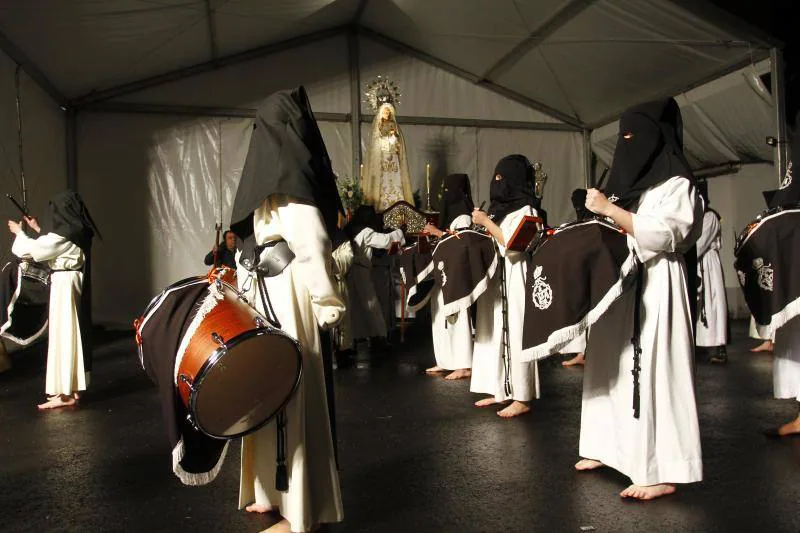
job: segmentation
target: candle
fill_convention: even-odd
[[[363,180],[364,174],[364,163],[360,164],[360,176],[359,174],[360,180],[364,181]]]
[[[426,206],[428,211],[430,211],[430,165],[428,162],[426,165]]]

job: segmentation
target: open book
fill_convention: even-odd
[[[537,235],[538,231],[543,229],[543,221],[540,217],[528,216],[524,216],[517,227],[512,236],[506,244],[507,249],[515,251],[524,252]]]

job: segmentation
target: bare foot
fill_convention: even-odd
[[[568,367],[578,365],[585,365],[585,358],[583,353],[578,353],[572,358],[568,360],[561,363],[563,367]]]
[[[518,416],[529,412],[530,408],[527,403],[518,401],[513,401],[512,403],[503,409],[497,412],[498,416],[505,418],[510,418]]]
[[[676,491],[675,485],[671,484],[659,484],[648,486],[640,486],[633,484],[619,494],[623,498],[632,498],[642,500],[650,500],[675,493]]]
[[[761,344],[749,350],[754,353],[763,352],[773,352],[774,348],[774,343],[770,340],[766,340]]]
[[[446,369],[443,368],[437,365],[438,366],[431,367],[425,370],[426,373],[432,374],[446,372]]]
[[[596,460],[588,459],[581,459],[575,464],[574,468],[579,471],[590,471],[605,465],[601,462]]]
[[[800,415],[794,420],[782,425],[778,429],[778,436],[784,436],[796,434],[800,434]]]
[[[497,404],[502,402],[498,402],[494,397],[490,397],[480,400],[476,401],[473,406],[480,407],[485,407]]]
[[[458,369],[447,375],[444,379],[449,380],[458,380],[467,378],[471,376],[471,369]]]
[[[260,533],[291,533],[291,529],[288,520],[282,519],[281,521],[266,529],[261,531]]]
[[[264,504],[255,504],[255,503],[245,507],[245,511],[253,513],[268,513],[272,511],[272,506]]]
[[[39,410],[54,409],[64,407],[74,406],[77,402],[76,398],[74,396],[66,395],[56,395],[48,398],[48,401],[37,406]]]

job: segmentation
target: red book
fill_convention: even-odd
[[[543,221],[540,217],[528,216],[524,216],[517,227],[512,236],[506,244],[506,249],[522,252],[526,250],[528,246],[533,240],[539,230],[543,228]]]

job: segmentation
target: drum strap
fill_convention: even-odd
[[[641,266],[636,274],[636,282],[633,324],[633,336],[631,340],[634,350],[634,355],[633,368],[631,372],[633,377],[633,413],[634,418],[638,419],[640,414],[640,388],[639,377],[641,369],[641,356],[642,352],[641,343],[641,307],[642,301],[644,269]]]
[[[276,490],[283,492],[288,491],[288,474],[286,462],[286,418],[285,407],[278,412],[276,421],[277,435],[276,479],[275,484]]]
[[[260,295],[266,319],[275,327],[279,329],[283,329],[271,303],[264,279],[265,278],[261,271],[257,270],[256,275],[258,286],[258,291]]]

